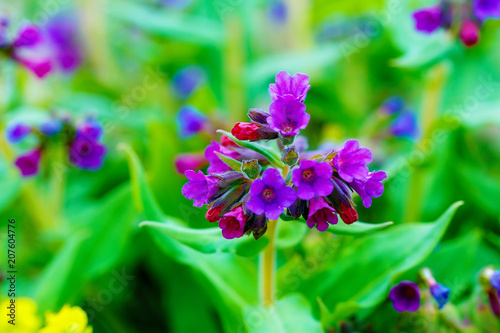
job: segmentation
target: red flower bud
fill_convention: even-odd
[[[222,217],[221,214],[222,210],[224,207],[224,205],[221,205],[217,207],[210,207],[207,212],[205,216],[206,219],[210,222],[216,222]]]
[[[247,140],[254,141],[258,140],[261,136],[258,132],[259,127],[260,126],[254,123],[249,123],[239,122],[237,123],[236,123],[231,132],[237,139],[242,140]]]
[[[351,224],[357,221],[358,220],[358,216],[357,212],[353,207],[349,207],[341,203],[341,206],[342,210],[339,214],[342,220],[347,224]]]
[[[223,135],[222,135],[220,139],[220,145],[227,148],[232,147],[238,147],[238,145],[229,138],[227,136]]]
[[[479,30],[479,26],[475,22],[467,20],[465,20],[462,24],[460,31],[459,36],[465,46],[470,47],[474,45],[478,42],[480,33]]]

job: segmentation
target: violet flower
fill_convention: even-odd
[[[330,180],[333,174],[333,169],[329,163],[325,162],[318,162],[314,160],[304,160],[300,162],[299,168],[293,170],[292,175],[293,185],[298,188],[297,194],[300,199],[309,200],[317,196],[327,196],[333,191],[333,182]]]
[[[55,135],[61,132],[63,125],[61,121],[57,119],[50,119],[42,124],[39,129],[41,133],[45,135],[50,137]]]
[[[309,76],[301,73],[297,73],[292,76],[286,71],[281,71],[276,75],[275,79],[275,83],[269,85],[269,92],[273,101],[275,101],[280,97],[284,97],[290,94],[295,99],[302,103],[306,99],[307,93],[310,88],[309,81]]]
[[[222,154],[233,158],[237,156],[237,153],[233,152],[226,148],[221,146],[215,141],[211,141],[211,144],[207,146],[204,154],[206,159],[208,160],[210,164],[207,171],[211,174],[214,173],[221,173],[232,170],[228,165],[219,158],[215,152],[221,153]]]
[[[56,62],[62,70],[64,72],[72,72],[79,66],[82,61],[82,53],[78,38],[78,28],[76,24],[77,18],[67,14],[59,14],[48,21],[45,27],[50,45],[50,47]]]
[[[430,292],[432,296],[436,301],[438,304],[438,308],[441,310],[448,301],[451,290],[449,288],[438,283],[434,283],[430,288]]]
[[[490,283],[493,288],[498,291],[500,291],[500,270],[496,270],[491,276],[490,279]]]
[[[272,22],[274,22],[278,24],[285,24],[288,16],[288,9],[284,1],[278,0],[274,0],[270,5],[268,11],[268,15]]]
[[[208,121],[207,117],[194,107],[190,105],[188,105],[181,108],[177,114],[176,119],[177,126],[179,131],[179,136],[182,138],[187,138],[192,136],[198,133],[203,130],[206,125]]]
[[[41,156],[41,152],[39,148],[29,152],[25,154],[18,157],[14,163],[20,171],[23,177],[27,177],[35,175],[38,173]]]
[[[475,16],[482,22],[490,18],[496,19],[500,18],[500,0],[472,0],[472,9]]]
[[[408,281],[401,282],[390,290],[389,298],[392,302],[393,306],[396,311],[401,312],[407,311],[410,312],[414,312],[418,310],[420,306],[420,291],[418,287],[415,283]]]
[[[336,211],[322,198],[312,198],[309,203],[309,214],[307,220],[307,226],[311,229],[316,225],[317,230],[322,232],[328,230],[329,224],[333,225],[338,223],[338,217],[334,212]]]
[[[21,123],[16,123],[7,127],[6,130],[5,135],[8,142],[12,143],[16,143],[20,141],[24,138],[31,133],[31,127],[25,124]]]
[[[443,17],[441,8],[438,6],[434,7],[424,8],[413,13],[413,17],[415,21],[416,27],[417,30],[428,34],[432,33],[440,27],[442,23]]]
[[[175,73],[172,79],[172,85],[174,92],[179,98],[186,99],[194,92],[205,79],[205,72],[201,67],[197,66],[188,66],[181,69]]]
[[[270,115],[267,119],[270,128],[277,132],[281,133],[282,136],[294,136],[299,134],[300,130],[306,128],[310,119],[310,115],[305,112],[306,107],[292,95],[284,95],[283,97],[279,96],[270,106]]]
[[[365,182],[369,172],[367,165],[372,161],[372,155],[369,149],[364,147],[360,148],[358,140],[352,139],[346,142],[333,159],[333,165],[339,174],[341,178],[347,182],[352,182],[354,178]]]
[[[81,169],[93,170],[97,170],[101,168],[104,161],[104,157],[106,153],[106,147],[98,142],[92,138],[88,137],[77,137],[72,144],[70,151],[70,159],[72,163],[76,166]]]
[[[258,215],[264,214],[269,219],[273,220],[278,219],[284,208],[286,208],[293,204],[297,197],[296,193],[292,188],[287,186],[285,181],[280,174],[278,170],[270,168],[264,171],[261,179],[258,179],[253,182],[250,189],[250,199],[247,204],[249,210]]]
[[[42,43],[43,39],[40,29],[32,25],[28,25],[22,28],[13,42],[12,45],[13,50],[11,56],[12,59],[25,67],[34,73],[37,77],[42,78],[52,70],[52,65],[50,60],[48,57],[38,54],[38,52],[33,52],[33,49]]]
[[[369,208],[372,203],[372,198],[377,198],[382,195],[384,190],[384,186],[382,182],[387,176],[384,171],[379,171],[375,172],[370,172],[366,178],[365,182],[355,179],[348,185],[357,192],[360,196],[363,202],[364,207]]]
[[[405,103],[403,99],[399,96],[392,96],[385,100],[380,108],[386,113],[390,115],[398,114],[399,113],[404,110],[405,106]]]
[[[391,122],[389,130],[392,135],[396,137],[405,137],[409,139],[414,139],[418,137],[419,133],[417,118],[416,113],[409,111],[403,111]]]
[[[78,124],[76,128],[76,138],[85,138],[93,140],[97,140],[101,139],[104,131],[101,123],[97,120],[93,118],[88,118]]]
[[[193,207],[202,207],[206,202],[209,196],[211,190],[215,185],[217,181],[216,178],[204,175],[202,171],[196,172],[192,170],[188,170],[184,173],[189,181],[182,188],[182,193],[185,197],[189,199],[194,200]]]
[[[222,230],[222,234],[224,238],[228,239],[232,239],[242,237],[244,233],[245,224],[248,217],[245,215],[241,206],[239,206],[224,215],[219,221],[219,226]]]
[[[174,164],[176,169],[179,174],[184,174],[188,170],[198,170],[203,167],[207,163],[207,159],[201,154],[193,153],[189,153],[185,154],[180,154],[175,157]]]

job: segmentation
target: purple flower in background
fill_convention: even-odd
[[[489,18],[500,18],[500,0],[472,0],[472,7],[474,15],[481,21],[484,21]]]
[[[76,128],[76,138],[87,138],[93,140],[98,140],[102,137],[103,133],[103,126],[99,121],[94,118],[88,118],[78,124]]]
[[[306,99],[307,93],[310,88],[309,81],[309,76],[301,73],[297,73],[292,76],[286,71],[281,71],[276,75],[275,79],[275,83],[269,85],[269,92],[273,101],[276,101],[279,97],[283,97],[287,95],[291,95],[295,99],[302,103]]]
[[[405,137],[410,139],[414,139],[418,137],[419,133],[416,114],[410,111],[404,111],[397,116],[392,122],[390,126],[390,132],[393,136],[400,137]]]
[[[270,115],[267,119],[269,126],[275,131],[280,133],[284,136],[294,136],[299,134],[300,130],[306,128],[310,119],[310,115],[305,112],[306,106],[289,94],[283,97],[280,97],[273,102],[270,107]]]
[[[80,136],[75,139],[70,149],[70,159],[73,164],[81,169],[96,170],[100,169],[102,167],[105,154],[106,154],[106,147],[97,142],[96,140],[90,137],[86,137]]]
[[[402,112],[405,107],[405,103],[403,99],[399,96],[392,96],[385,100],[382,105],[381,108],[384,112],[390,115],[396,114]]]
[[[161,3],[167,6],[175,8],[179,8],[179,9],[187,7],[191,2],[191,0],[160,0],[160,4]]]
[[[62,122],[58,119],[50,119],[42,124],[39,129],[41,133],[47,136],[53,136],[61,132],[63,126]]]
[[[205,176],[202,171],[198,171],[198,173],[192,170],[187,170],[185,174],[189,182],[182,187],[182,193],[186,198],[194,201],[193,204],[194,207],[202,207],[206,202],[209,196],[209,194],[216,182],[216,177]]]
[[[82,60],[82,53],[78,39],[78,28],[76,24],[77,19],[71,15],[64,14],[60,14],[50,19],[45,27],[54,57],[56,61],[64,72],[72,72],[79,66]]]
[[[372,161],[372,154],[370,150],[364,147],[360,148],[358,140],[352,139],[346,142],[333,159],[333,165],[339,174],[341,178],[347,182],[352,182],[354,178],[365,182],[369,172],[367,165]]]
[[[292,177],[294,186],[298,188],[297,194],[300,199],[309,200],[317,196],[327,196],[333,191],[333,184],[330,179],[333,174],[333,169],[331,165],[326,162],[319,162],[312,160],[302,160],[298,169],[293,170]]]
[[[479,26],[477,23],[470,20],[464,20],[462,23],[459,34],[459,37],[465,46],[470,47],[475,45],[479,41],[480,33]]]
[[[190,153],[185,154],[181,154],[176,156],[174,163],[176,169],[179,174],[184,174],[188,170],[198,170],[203,167],[207,163],[207,159],[202,154]]]
[[[207,146],[204,155],[206,159],[210,162],[210,164],[207,170],[208,173],[221,173],[232,170],[229,166],[220,159],[215,152],[221,153],[222,154],[233,158],[237,157],[237,153],[233,152],[226,148],[221,146],[215,141],[211,141],[211,144]]]
[[[268,13],[270,19],[274,22],[279,24],[283,24],[286,22],[288,14],[288,10],[286,5],[283,1],[277,0],[278,1],[273,1],[273,3],[269,6]]]
[[[500,271],[498,270],[494,272],[490,278],[490,283],[493,288],[498,291],[500,291]]]
[[[429,34],[433,32],[441,26],[443,18],[442,11],[440,7],[430,7],[428,8],[421,9],[413,13],[413,17],[415,21],[416,27],[417,30]]]
[[[366,178],[365,182],[355,179],[348,185],[357,192],[360,196],[363,202],[364,207],[369,208],[372,203],[372,198],[376,198],[382,195],[384,190],[384,186],[382,182],[387,176],[384,171],[379,171],[375,172],[370,172]]]
[[[51,71],[52,67],[50,59],[43,55],[39,55],[38,52],[34,52],[33,49],[39,46],[43,40],[42,33],[38,27],[31,25],[27,25],[21,29],[12,44],[13,50],[11,56],[12,59],[25,67],[34,73],[37,77],[42,78]]]
[[[406,311],[410,312],[414,312],[418,310],[420,306],[420,291],[418,287],[415,283],[408,281],[403,281],[394,287],[390,290],[389,299],[392,301],[394,309],[399,312],[403,312]]]
[[[440,308],[441,310],[448,301],[451,289],[438,283],[434,283],[430,288],[430,292],[433,298],[437,301],[439,310]]]
[[[258,179],[253,182],[250,189],[250,199],[247,204],[247,208],[254,213],[258,215],[264,214],[269,219],[274,220],[278,218],[283,211],[283,209],[293,204],[297,197],[296,193],[292,188],[287,186],[285,181],[280,174],[278,170],[270,168],[265,170],[261,179]]]
[[[24,155],[19,156],[14,163],[20,171],[23,177],[27,177],[32,176],[38,173],[39,165],[40,163],[41,153],[39,149],[34,149],[36,150],[31,151]]]
[[[245,215],[242,207],[239,206],[224,215],[219,221],[219,226],[222,230],[222,234],[224,238],[228,239],[232,239],[242,237],[244,233],[245,224],[248,217]]]
[[[20,141],[24,138],[29,134],[31,133],[31,127],[25,124],[21,123],[16,123],[7,127],[6,132],[6,139],[11,143],[15,143]]]
[[[19,48],[27,47],[28,48],[33,47],[42,42],[42,34],[39,28],[35,26],[31,25],[27,25],[21,29],[14,41],[12,45],[13,45],[14,49]]]
[[[189,137],[201,131],[205,126],[207,122],[207,117],[194,107],[189,105],[188,105],[181,108],[177,114],[176,118],[176,122],[179,130],[180,137],[185,138]]]
[[[175,73],[172,79],[172,86],[175,93],[179,98],[185,99],[189,97],[198,87],[205,79],[205,72],[201,67],[197,66],[188,66],[181,69]]]
[[[322,232],[328,229],[329,224],[337,224],[338,220],[337,216],[334,212],[335,210],[330,206],[326,202],[323,198],[314,198],[310,200],[309,207],[309,214],[307,220],[307,226],[311,229],[316,225],[317,230]]]

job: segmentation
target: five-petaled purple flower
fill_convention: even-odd
[[[401,312],[407,311],[410,312],[414,312],[418,310],[420,306],[420,291],[418,287],[415,283],[408,281],[403,281],[394,287],[390,291],[389,298],[392,302],[393,306],[396,311]]]
[[[25,124],[21,123],[16,123],[7,127],[6,132],[6,139],[11,143],[15,143],[20,141],[29,134],[31,133],[31,127]]]
[[[481,21],[485,21],[487,19],[492,18],[496,18],[496,19],[500,18],[500,0],[472,0],[472,7],[474,15]]]
[[[202,171],[198,171],[198,173],[192,170],[187,170],[185,174],[189,182],[184,185],[182,189],[182,194],[187,198],[194,201],[193,206],[198,207],[202,207],[206,202],[216,182],[216,178],[209,176],[205,176]]]
[[[177,114],[176,118],[176,122],[178,127],[180,137],[187,138],[202,131],[207,123],[207,117],[194,107],[190,105],[188,105],[181,108]]]
[[[307,226],[311,229],[316,225],[317,230],[322,232],[327,230],[330,224],[337,224],[338,220],[338,216],[334,212],[336,211],[322,198],[312,198],[309,203],[309,214],[307,220]]]
[[[285,95],[283,96],[279,96],[270,106],[270,115],[267,119],[269,126],[275,131],[280,133],[284,136],[294,136],[299,134],[300,130],[306,128],[310,119],[310,115],[305,112],[306,106],[303,104],[292,95]]]
[[[333,191],[333,184],[331,180],[333,173],[333,168],[328,162],[320,162],[313,160],[304,160],[300,162],[299,168],[292,171],[292,178],[294,186],[298,188],[297,194],[300,199],[309,200],[317,196],[327,196]]]
[[[286,208],[293,204],[297,197],[296,193],[292,188],[287,186],[285,181],[278,170],[270,168],[264,171],[261,179],[258,179],[253,182],[250,189],[250,199],[247,204],[249,210],[258,215],[264,214],[269,219],[274,220],[278,219],[284,208]]]
[[[248,217],[245,215],[242,207],[238,206],[227,213],[219,220],[219,226],[222,230],[222,234],[224,238],[228,239],[232,239],[242,237],[244,233],[245,224]]]
[[[310,88],[309,81],[309,76],[301,73],[297,73],[292,76],[286,71],[282,71],[277,74],[275,79],[275,83],[269,85],[269,92],[273,101],[277,100],[279,97],[283,97],[289,95],[300,102],[302,102],[306,99],[307,93]]]
[[[85,138],[94,140],[98,140],[102,137],[103,133],[103,127],[101,123],[97,120],[93,118],[88,118],[78,124],[76,128],[76,138]]]
[[[23,177],[27,177],[32,176],[38,173],[39,166],[41,157],[41,153],[39,149],[34,150],[29,152],[25,154],[18,157],[14,163],[20,171]]]
[[[358,140],[352,139],[347,141],[344,145],[334,157],[333,160],[333,165],[339,174],[341,178],[347,182],[352,182],[354,178],[365,182],[369,172],[367,165],[372,161],[372,155],[370,150],[364,147],[360,148]]]
[[[74,141],[70,149],[70,159],[73,164],[81,169],[96,170],[100,169],[103,165],[104,157],[106,153],[106,147],[102,145],[97,141],[92,138],[88,137],[77,137]]]
[[[416,25],[416,29],[425,33],[432,33],[441,26],[443,18],[441,7],[437,6],[435,7],[423,8],[413,13],[413,17],[415,21]]]

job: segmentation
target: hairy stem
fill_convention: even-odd
[[[275,291],[276,264],[275,237],[278,220],[269,220],[266,234],[269,239],[269,243],[260,255],[259,283],[260,297],[261,304],[264,306],[270,306],[274,303]]]

